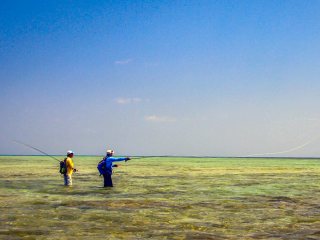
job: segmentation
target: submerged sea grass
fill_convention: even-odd
[[[87,238],[128,239],[143,239],[147,238],[162,239],[319,239],[320,235],[320,161],[297,159],[227,159],[169,158],[149,158],[133,160],[123,164],[115,172],[113,178],[115,187],[110,189],[102,189],[102,179],[99,175],[96,168],[99,157],[75,157],[75,164],[80,171],[74,175],[74,186],[70,188],[63,187],[63,179],[58,172],[56,163],[39,156],[14,156],[10,157],[0,156],[0,183],[0,239],[18,239],[23,237],[29,239],[83,239]]]

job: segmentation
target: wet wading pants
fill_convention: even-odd
[[[111,174],[107,173],[105,174],[103,174],[104,180],[104,187],[113,187],[112,178],[111,179]]]
[[[72,179],[71,175],[64,174],[64,185],[67,186],[72,186]]]

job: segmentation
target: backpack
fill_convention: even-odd
[[[66,159],[68,158],[66,158],[62,161],[60,161],[60,168],[59,172],[62,174],[66,174],[67,172]]]
[[[103,175],[107,173],[106,168],[106,158],[104,158],[98,163],[97,168],[101,176],[102,175]]]

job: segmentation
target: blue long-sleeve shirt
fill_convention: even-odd
[[[110,174],[112,174],[113,164],[113,162],[123,161],[127,160],[127,157],[113,157],[109,156],[111,157],[106,157],[106,171]]]

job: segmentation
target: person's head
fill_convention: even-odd
[[[68,157],[72,158],[74,154],[75,153],[71,150],[68,150],[67,153],[67,157]]]
[[[106,152],[107,156],[113,156],[114,152],[113,150],[107,150]]]

